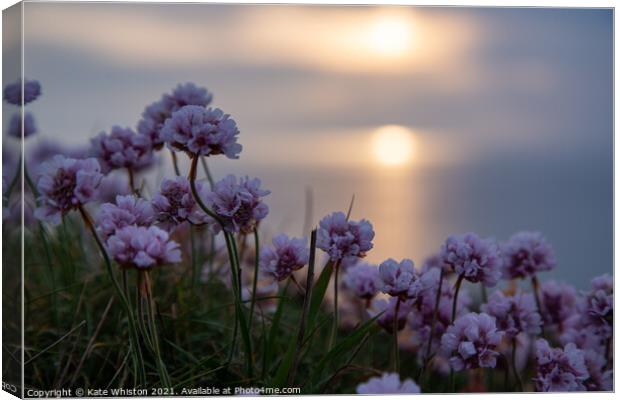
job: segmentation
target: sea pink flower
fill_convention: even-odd
[[[536,357],[537,365],[535,381],[537,390],[544,392],[556,392],[579,391],[586,390],[584,383],[589,376],[585,363],[584,356],[584,352],[580,350],[572,343],[567,344],[563,349],[550,347],[547,341],[543,339],[539,339],[536,343]]]
[[[585,365],[588,371],[589,378],[585,381],[585,385],[588,391],[609,391],[613,390],[613,369],[606,367],[607,362],[603,354],[593,350],[584,350],[584,359]]]
[[[228,232],[241,232],[248,233],[252,232],[258,223],[267,216],[269,210],[267,205],[261,199],[269,194],[271,191],[260,189],[260,179],[247,177],[240,178],[237,184],[237,178],[233,175],[229,175],[216,183],[211,191],[205,184],[202,190],[201,198],[203,199],[208,209],[215,213],[218,217],[219,221],[223,223],[224,230]],[[220,224],[212,221],[211,227],[216,234],[221,228]]]
[[[126,168],[137,171],[151,165],[153,160],[153,154],[150,141],[145,136],[137,134],[129,128],[123,128],[118,126],[114,126],[109,134],[102,132],[96,138],[91,139],[93,155],[99,159],[103,169],[106,173],[113,169]]]
[[[446,354],[451,354],[450,363],[453,369],[457,371],[465,369],[488,368],[494,368],[499,354],[497,349],[501,342],[503,336],[503,332],[497,330],[494,318],[484,313],[469,313],[457,318],[452,325],[448,327],[441,340],[442,349]]]
[[[239,133],[236,123],[230,116],[219,109],[207,108],[200,106],[189,105],[181,108],[173,113],[171,117],[165,121],[161,132],[161,136],[171,149],[184,151],[193,156],[199,155],[208,156],[222,154],[231,159],[236,159],[243,148],[236,140]]]
[[[514,338],[520,333],[532,334],[533,335],[540,333],[541,330],[542,320],[537,310],[535,300],[532,294],[528,293],[518,292],[513,295],[506,295],[500,291],[496,291],[490,297],[487,303],[481,306],[481,311],[486,313],[495,318],[498,330],[504,331],[509,338]]]
[[[357,297],[368,300],[374,297],[375,295],[383,285],[383,284],[379,276],[379,270],[377,266],[366,263],[359,263],[346,270],[343,280],[344,285],[351,290]]]
[[[308,263],[309,255],[309,250],[305,239],[291,238],[284,234],[280,234],[272,239],[273,246],[264,247],[260,254],[260,267],[262,273],[271,276],[279,281],[283,280],[290,276],[292,272],[301,268]]]
[[[37,133],[37,129],[33,115],[29,112],[26,112],[24,116],[23,133],[22,130],[22,118],[20,113],[13,114],[9,122],[8,135],[13,137],[20,138],[22,137],[22,132],[24,138],[31,136]]]
[[[562,332],[567,321],[577,311],[577,295],[576,291],[572,286],[562,283],[558,283],[554,281],[545,281],[540,287],[540,295],[542,312],[542,316],[546,326],[549,324],[557,326]]]
[[[390,258],[379,265],[379,274],[383,284],[382,291],[387,294],[404,299],[416,299],[422,292],[431,288],[436,281],[435,275],[438,276],[439,270],[432,270],[422,274],[415,270],[413,261],[409,259],[404,259],[399,263]]]
[[[11,104],[22,106],[22,83],[20,79],[19,81],[8,85],[4,88],[4,100]],[[37,99],[41,92],[41,86],[39,82],[35,80],[24,80],[24,85],[23,92],[24,96],[23,100],[23,104],[27,104]]]
[[[55,224],[60,223],[61,217],[70,211],[76,209],[92,200],[96,197],[98,187],[102,178],[99,165],[96,159],[92,158],[78,160],[58,155],[44,165],[42,170],[46,171],[38,178],[37,188],[40,194],[39,200],[41,205],[35,210],[35,218]]]
[[[467,233],[463,235],[455,235],[448,237],[441,249],[441,256],[443,263],[448,265],[454,270],[457,275],[461,275],[467,280],[474,283],[481,282],[488,287],[492,287],[496,285],[501,276],[501,272],[502,260],[496,244],[489,239],[482,239],[473,233]]]
[[[207,222],[207,216],[200,208],[193,197],[188,179],[184,177],[177,177],[173,179],[165,179],[162,181],[160,191],[153,196],[152,205],[157,221],[163,225],[166,229],[171,229],[182,223],[187,222],[194,224],[202,224]],[[196,182],[197,189],[200,190],[202,186],[201,182]]]
[[[540,232],[519,232],[511,237],[501,248],[504,259],[503,270],[503,277],[507,279],[523,278],[535,275],[536,273],[553,269],[556,265],[556,261],[551,247],[546,241]]]
[[[407,379],[401,382],[399,375],[396,373],[389,373],[385,372],[381,377],[373,377],[366,382],[358,385],[356,390],[358,394],[394,394],[398,393],[403,394],[411,394],[420,393],[420,388],[412,379]]]
[[[364,257],[369,250],[373,247],[372,240],[375,234],[372,226],[370,222],[364,219],[358,222],[348,220],[343,212],[335,212],[321,219],[317,235],[317,247],[321,249],[327,253],[332,261],[341,261],[345,258],[350,257]]]
[[[197,86],[192,83],[180,84],[173,90],[172,94],[164,94],[160,100],[153,103],[146,107],[142,114],[142,118],[138,124],[138,133],[144,135],[150,139],[153,147],[157,150],[163,146],[164,141],[161,135],[161,130],[166,120],[171,117],[172,113],[184,106],[189,105],[193,105],[205,107],[212,101],[212,94],[207,91],[207,89]]]
[[[579,308],[584,319],[583,325],[594,327],[600,336],[606,339],[612,337],[613,331],[613,311],[614,305],[613,278],[607,274],[594,278],[591,283],[591,290],[585,296]]]
[[[106,203],[102,204],[99,212],[97,224],[98,231],[105,240],[119,229],[132,225],[148,227],[154,222],[154,213],[150,203],[145,200],[132,195],[118,195],[115,204],[111,203]]]
[[[116,230],[115,234],[109,237],[106,242],[110,254],[115,261],[124,268],[131,268],[146,269],[165,264],[173,263],[177,263],[181,261],[181,254],[178,243],[169,239],[169,236],[167,232],[155,226],[148,227],[140,227],[132,225]]]

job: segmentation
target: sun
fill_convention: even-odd
[[[415,150],[415,139],[411,130],[405,127],[396,125],[389,125],[378,128],[373,134],[372,137],[371,147],[373,155],[376,161],[385,166],[389,166],[393,167],[406,165],[412,163]]]
[[[414,36],[413,27],[411,21],[403,16],[395,15],[386,15],[378,17],[369,30],[368,43],[371,49],[376,53],[383,56],[392,58],[403,56],[412,49]]]

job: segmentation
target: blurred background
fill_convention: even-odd
[[[92,136],[116,124],[135,128],[143,108],[180,83],[191,81],[214,92],[214,105],[230,113],[240,126],[243,149],[240,160],[211,159],[211,167],[219,178],[230,172],[260,177],[272,194],[266,200],[272,212],[263,227],[266,236],[282,231],[295,235],[302,234],[307,198],[312,197],[313,223],[329,212],[347,209],[351,196],[355,195],[353,218],[368,218],[376,228],[375,248],[367,255],[370,262],[411,257],[418,265],[437,250],[447,235],[469,231],[503,240],[518,230],[541,230],[555,248],[559,267],[548,274],[586,289],[592,276],[613,271],[613,169],[612,10],[599,9],[370,7],[173,4],[89,4],[25,3],[25,77],[40,80],[44,94],[28,108],[35,114],[40,133],[26,142],[27,148],[53,139],[69,146],[86,146]],[[161,170],[153,171],[149,191],[154,191],[161,176],[171,175],[169,155],[164,151]]]

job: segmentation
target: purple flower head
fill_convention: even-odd
[[[461,275],[467,280],[474,283],[481,282],[488,287],[492,287],[496,285],[501,276],[501,272],[502,260],[496,244],[491,239],[482,239],[473,233],[467,233],[463,235],[457,235],[449,236],[442,248],[440,253],[444,264],[448,265],[454,270],[457,275]]]
[[[170,100],[173,106],[171,110],[175,111],[187,105],[193,105],[205,107],[212,102],[213,96],[206,88],[199,87],[192,83],[187,83],[183,84],[178,84],[176,88],[173,91]]]
[[[603,354],[593,350],[584,350],[584,361],[588,372],[589,378],[585,381],[585,385],[588,391],[609,391],[613,390],[613,370],[605,368],[607,363]]]
[[[358,394],[387,394],[396,393],[405,394],[420,393],[420,388],[412,379],[407,379],[401,382],[399,375],[396,373],[389,373],[385,372],[381,377],[373,377],[366,382],[358,385],[356,390]]]
[[[177,177],[173,179],[165,179],[162,181],[160,191],[153,196],[152,203],[156,218],[163,226],[170,229],[185,222],[193,224],[201,224],[207,222],[207,217],[196,202],[192,194],[189,182],[186,177]],[[196,182],[198,191],[202,187],[201,183]]]
[[[584,326],[585,319],[579,312],[564,321],[564,325],[559,337],[559,342],[563,345],[570,343],[574,343],[579,348],[585,350],[593,350],[599,353],[604,353],[606,339],[601,334],[602,332],[594,326]]]
[[[343,278],[343,282],[357,297],[368,300],[374,297],[375,295],[383,285],[383,284],[379,276],[379,270],[376,266],[365,263],[359,263],[347,270]]]
[[[613,279],[606,274],[595,278],[591,281],[591,288],[590,292],[586,293],[584,298],[579,306],[579,308],[584,319],[583,325],[593,327],[602,338],[611,338],[613,331],[613,309],[614,305],[613,284]]]
[[[13,137],[20,138],[22,137],[22,119],[20,113],[12,114],[9,124],[8,135]],[[30,112],[26,112],[24,116],[23,133],[23,138],[36,134],[37,130],[34,118]]]
[[[260,256],[260,267],[263,274],[271,276],[279,281],[283,280],[290,276],[292,272],[301,268],[308,263],[309,255],[309,250],[305,239],[291,238],[284,234],[280,234],[272,239],[273,245],[262,249]]]
[[[59,224],[62,216],[95,198],[99,184],[103,176],[100,172],[100,167],[96,159],[92,158],[84,159],[77,159],[67,158],[61,155],[57,155],[43,166],[43,172],[38,179],[37,188],[40,194],[40,206],[35,211],[35,218],[55,224]]]
[[[500,291],[496,291],[490,297],[487,303],[481,306],[481,310],[495,318],[498,329],[505,332],[507,337],[512,338],[516,337],[519,333],[538,334],[541,330],[542,320],[537,310],[535,299],[531,293],[527,293],[518,292],[511,296],[506,295]]]
[[[371,307],[367,310],[370,317],[374,317],[379,314],[382,313],[377,320],[378,324],[389,333],[393,333],[395,315],[398,298],[392,296],[389,300],[376,298],[371,302]],[[399,331],[404,328],[409,314],[412,310],[410,301],[401,301],[398,305],[397,328]]]
[[[392,259],[388,259],[379,266],[379,273],[383,283],[382,291],[392,296],[410,299],[415,299],[424,291],[432,287],[436,282],[435,275],[439,275],[439,270],[432,270],[422,274],[415,270],[413,260],[405,259],[399,263]]]
[[[537,366],[535,382],[537,391],[548,392],[580,391],[585,390],[584,382],[589,376],[585,363],[584,356],[584,352],[580,350],[572,343],[567,344],[563,349],[550,347],[547,341],[543,339],[539,339],[536,343],[536,356]]]
[[[572,286],[562,283],[558,283],[554,281],[545,281],[540,288],[540,296],[543,318],[545,324],[552,324],[557,326],[561,332],[564,329],[565,321],[569,318],[576,312],[577,296],[576,290]]]
[[[348,257],[364,257],[369,250],[373,248],[372,240],[375,234],[372,226],[370,222],[364,219],[358,222],[348,220],[343,212],[335,212],[321,219],[317,235],[317,247],[329,254],[331,261],[341,261]]]
[[[169,263],[177,263],[181,261],[181,254],[178,243],[169,239],[169,235],[166,231],[154,226],[148,227],[140,227],[132,225],[116,230],[115,234],[108,238],[106,244],[113,259],[124,268],[133,268],[146,269]]]
[[[243,148],[236,140],[239,133],[236,122],[221,110],[216,108],[206,108],[201,106],[187,105],[174,112],[170,118],[166,120],[161,131],[161,136],[171,149],[184,151],[193,156],[200,155],[206,156],[222,154],[231,159],[236,159]]]
[[[154,220],[154,214],[150,202],[132,195],[118,195],[115,204],[111,203],[102,203],[97,221],[98,229],[104,240],[115,233],[119,229],[132,225],[147,227],[151,225]]]
[[[193,105],[205,107],[212,101],[212,95],[204,88],[198,87],[192,83],[178,84],[171,94],[164,94],[160,100],[153,103],[146,107],[142,114],[142,118],[138,124],[138,133],[144,135],[150,139],[153,147],[159,150],[163,145],[164,141],[161,135],[161,130],[166,120],[171,117],[172,113],[184,106],[189,105]]]
[[[171,104],[168,98],[166,96],[160,100],[149,105],[145,109],[142,114],[142,118],[139,122],[137,128],[137,132],[149,139],[154,149],[160,149],[165,142],[161,136],[161,130],[166,119],[168,119],[172,113],[171,108]]]
[[[267,205],[261,199],[271,191],[260,189],[260,179],[247,177],[240,178],[237,184],[237,178],[233,175],[229,175],[215,184],[212,191],[205,187],[201,195],[204,200],[206,206],[217,215],[219,220],[223,223],[225,232],[242,232],[247,233],[252,232],[258,223],[267,216],[269,210]],[[213,220],[212,229],[217,233],[222,227]]]
[[[118,126],[113,126],[109,135],[103,132],[99,135],[91,140],[93,155],[97,157],[100,161],[103,169],[106,173],[113,169],[126,168],[136,171],[151,165],[153,158],[151,143],[145,136],[137,134],[129,128],[122,128]]]
[[[503,278],[508,279],[523,278],[535,275],[538,272],[551,270],[556,266],[556,262],[552,249],[540,232],[519,232],[511,237],[508,242],[502,244],[502,253],[504,257],[503,274]]]
[[[22,106],[22,84],[21,80],[11,84],[7,85],[4,89],[4,100],[11,104]],[[24,96],[23,100],[23,104],[27,104],[37,99],[41,92],[41,87],[39,82],[35,80],[24,80],[24,85],[23,92]]]
[[[484,313],[469,313],[457,318],[452,325],[448,327],[441,340],[441,345],[444,352],[451,354],[450,361],[451,366],[457,371],[465,369],[488,368],[494,368],[499,354],[496,350],[500,344],[503,336],[503,332],[497,330],[494,318]]]

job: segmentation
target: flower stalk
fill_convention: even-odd
[[[98,235],[90,215],[83,206],[79,206],[79,211],[87,228],[92,234],[104,260],[108,274],[119,297],[127,315],[129,330],[130,341],[133,354],[134,363],[134,367],[138,375],[141,382],[146,383],[146,375],[143,357],[139,342],[135,321],[132,309],[113,271],[111,260],[104,245]]]

